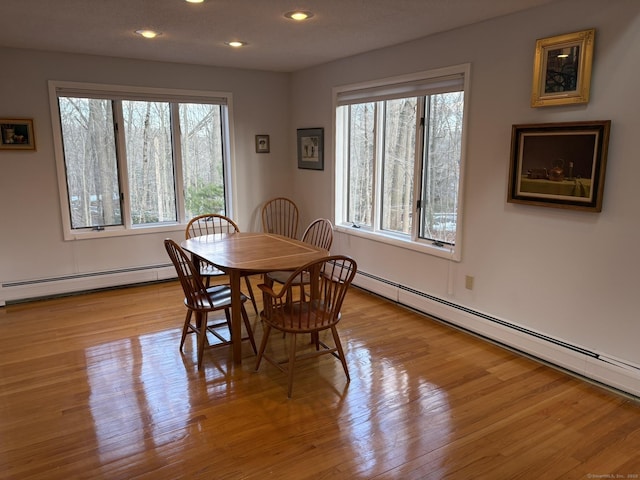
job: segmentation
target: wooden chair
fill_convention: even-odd
[[[331,221],[327,219],[317,219],[308,226],[303,235],[302,241],[329,251],[333,240],[333,229]],[[266,274],[268,281],[284,284],[289,278],[292,272],[284,271],[273,271]],[[309,279],[304,276],[301,276],[291,282],[292,284],[301,285],[309,284]]]
[[[187,225],[185,231],[185,238],[188,239],[193,237],[225,233],[230,234],[236,233],[240,231],[236,223],[228,217],[218,214],[204,214],[192,218]],[[211,278],[225,275],[225,273],[213,265],[204,261],[200,261],[200,275],[205,278],[205,285],[209,287]],[[258,310],[253,290],[248,276],[245,276],[245,283],[254,309],[257,315]]]
[[[214,347],[231,344],[231,341],[221,334],[219,330],[223,328],[227,331],[230,338],[230,323],[231,291],[229,285],[218,285],[206,288],[194,264],[176,242],[168,238],[164,242],[168,254],[176,270],[185,295],[184,303],[188,310],[185,318],[180,345],[181,352],[188,333],[195,333],[197,337],[197,367],[201,367],[205,345],[208,341],[207,332],[215,336],[218,342],[210,346]],[[249,340],[254,351],[257,351],[252,329],[244,305],[248,297],[242,294],[242,315],[247,334],[242,340]],[[208,313],[224,310],[225,320],[209,323]],[[190,321],[195,313],[195,322]]]
[[[356,262],[349,257],[336,255],[328,257],[309,263],[292,273],[289,279],[278,293],[266,284],[259,285],[265,300],[263,316],[264,324],[264,333],[258,353],[256,368],[258,370],[263,357],[288,375],[288,398],[292,396],[293,375],[296,361],[329,353],[339,359],[342,365],[348,382],[350,378],[344,353],[336,327],[341,318],[340,311],[344,298],[357,270]],[[272,328],[289,334],[289,359],[280,361],[265,352]],[[298,355],[296,342],[298,334],[310,334],[319,339],[319,333],[325,330],[331,330],[334,346],[329,346],[322,341],[317,342],[314,349]],[[295,285],[295,279],[303,275],[308,275],[310,280],[309,291],[305,297],[294,300],[290,292]]]
[[[284,197],[277,197],[266,202],[262,209],[262,224],[264,232],[277,234],[293,238],[297,238],[297,234],[299,213],[297,206],[292,200]]]

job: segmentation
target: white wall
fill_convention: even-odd
[[[332,188],[333,170],[331,88],[336,86],[470,62],[472,66],[465,192],[462,261],[458,263],[338,233],[333,251],[354,255],[363,271],[562,340],[640,366],[640,326],[637,297],[640,284],[640,226],[638,221],[640,165],[638,157],[638,137],[640,130],[640,102],[637,95],[640,61],[640,3],[636,0],[571,0],[339,61],[293,74],[293,127],[324,127],[328,140],[325,172],[295,171],[296,195],[307,218],[332,215],[332,206],[324,200]],[[595,213],[511,204],[506,202],[512,124],[594,120],[612,120],[603,210]],[[535,39],[588,29],[596,28],[591,100],[587,105],[533,108],[529,107]],[[475,276],[474,290],[465,290],[465,274]]]
[[[291,191],[291,169],[287,162],[289,156],[289,136],[296,138],[289,128],[289,75],[285,74],[173,64],[0,48],[0,118],[33,118],[37,151],[0,151],[0,284],[133,267],[162,264],[169,262],[161,242],[168,234],[154,234],[90,240],[63,241],[61,215],[54,157],[47,81],[56,80],[232,92],[234,105],[235,142],[238,203],[233,216],[243,230],[260,229],[258,215],[260,206],[267,198]],[[271,154],[255,154],[254,134],[270,134]],[[0,289],[0,301],[12,297],[14,289]],[[183,232],[179,231],[169,235],[177,239],[182,238]],[[29,295],[28,288],[21,295]]]

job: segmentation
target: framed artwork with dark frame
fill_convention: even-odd
[[[35,150],[35,139],[32,119],[0,119],[0,149],[13,150]]]
[[[598,212],[602,211],[602,204],[610,126],[611,120],[564,123],[556,123],[513,125],[512,130],[508,202],[541,206]]]
[[[537,40],[534,60],[533,83],[531,101],[531,107],[552,106],[556,105],[588,103],[590,94],[590,84],[593,56],[595,29],[581,31]]]
[[[255,136],[255,149],[256,153],[270,153],[270,140],[269,135],[260,134]]]
[[[304,129],[297,129],[297,142],[298,164],[298,168],[303,169],[324,170],[324,149],[323,145],[324,139],[324,128],[306,128]]]

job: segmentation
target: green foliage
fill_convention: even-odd
[[[222,185],[216,185],[211,183],[203,186],[192,186],[188,187],[185,193],[186,210],[193,216],[208,213],[225,213],[224,189]]]

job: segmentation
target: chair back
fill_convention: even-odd
[[[311,262],[292,273],[289,279],[277,295],[268,293],[269,288],[264,285],[259,286],[263,291],[267,290],[265,297],[264,320],[282,331],[298,333],[303,332],[312,332],[330,328],[340,320],[340,312],[344,298],[357,270],[357,263],[349,257],[341,255],[334,255]],[[296,279],[301,275],[309,275],[310,282],[309,291],[305,296],[294,299],[291,289],[297,286]]]
[[[193,237],[200,236],[223,233],[235,233],[239,232],[239,228],[235,222],[226,216],[219,214],[205,214],[194,217],[190,220],[185,230],[185,238],[188,239]]]
[[[264,233],[272,233],[282,235],[291,238],[297,238],[298,221],[299,213],[297,206],[292,200],[284,197],[278,197],[268,201],[263,207],[262,212],[262,224]]]
[[[330,250],[333,239],[333,230],[332,223],[327,219],[317,219],[310,224],[305,231],[302,238],[303,242],[322,248],[326,250]]]
[[[185,303],[190,309],[197,310],[205,310],[211,307],[206,289],[198,272],[195,266],[181,247],[174,241],[170,239],[165,239],[164,244],[168,254],[175,268],[185,296]]]

